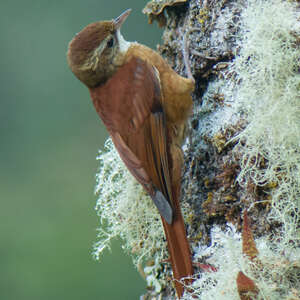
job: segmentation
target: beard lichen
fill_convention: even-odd
[[[97,177],[97,183],[95,191],[98,196],[98,199],[95,208],[100,218],[99,240],[96,244],[94,253],[96,258],[98,259],[103,250],[110,247],[110,243],[113,238],[120,237],[123,241],[123,246],[126,251],[132,254],[136,266],[146,260],[153,259],[154,253],[156,258],[162,259],[166,258],[166,244],[159,214],[153,204],[151,199],[131,175],[124,164],[121,160],[110,139],[108,139],[105,145],[105,151],[100,151],[98,158],[100,164],[100,168]]]
[[[254,299],[300,299],[300,169],[300,80],[299,68],[300,56],[300,16],[295,2],[278,0],[249,0],[242,4],[240,9],[241,13],[236,23],[236,52],[234,60],[228,66],[224,75],[227,82],[222,90],[226,102],[230,102],[233,108],[245,121],[245,125],[230,142],[234,143],[233,153],[239,158],[239,172],[235,182],[246,192],[253,185],[258,190],[263,189],[265,193],[258,193],[246,203],[250,211],[263,203],[268,205],[264,216],[272,226],[272,230],[266,230],[255,240],[258,251],[258,258],[261,264],[256,265],[243,254],[241,237],[234,226],[229,224],[227,232],[215,225],[211,231],[211,244],[203,247],[203,243],[193,248],[195,253],[194,260],[203,261],[216,267],[217,272],[201,272],[197,274],[190,293],[185,294],[184,299],[241,299],[237,289],[236,278],[240,271],[253,280],[258,292]]]

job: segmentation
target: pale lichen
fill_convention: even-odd
[[[195,276],[195,280],[190,288],[190,292],[185,294],[183,299],[188,300],[196,299],[215,300],[240,300],[236,282],[237,274],[241,271],[254,281],[259,290],[259,295],[256,299],[270,299],[274,300],[289,299],[293,299],[288,297],[295,293],[299,292],[300,284],[299,278],[300,268],[300,252],[295,250],[291,252],[286,256],[276,252],[265,238],[261,238],[256,241],[256,245],[259,253],[258,257],[261,264],[257,265],[242,253],[242,242],[240,233],[236,231],[235,226],[228,224],[227,232],[216,225],[211,232],[212,242],[209,247],[200,244],[194,248],[195,253],[194,260],[202,260],[206,258],[205,262],[217,269],[216,272],[203,271]]]
[[[183,299],[206,299],[223,300],[240,299],[236,283],[237,274],[241,271],[253,281],[259,290],[258,299],[299,299],[300,281],[299,251],[300,235],[299,229],[300,193],[300,87],[299,64],[300,57],[299,38],[300,34],[299,17],[293,1],[273,0],[240,0],[233,2],[222,1],[234,5],[235,16],[228,19],[232,6],[225,9],[221,20],[216,19],[216,25],[226,23],[225,27],[231,29],[230,40],[226,35],[226,49],[233,49],[234,59],[225,69],[221,81],[215,78],[205,85],[204,94],[198,93],[202,106],[195,111],[197,122],[194,127],[197,135],[193,143],[202,146],[199,156],[193,155],[187,167],[193,171],[192,177],[184,177],[185,186],[192,188],[186,190],[183,196],[191,201],[195,208],[195,212],[188,215],[188,219],[192,219],[189,229],[200,236],[204,231],[200,223],[192,223],[199,217],[197,213],[201,210],[204,199],[209,200],[207,204],[216,202],[216,212],[221,201],[214,201],[221,195],[226,206],[237,206],[236,220],[240,218],[240,211],[246,206],[256,219],[255,241],[259,254],[260,266],[256,265],[243,255],[241,238],[236,227],[229,223],[228,231],[224,231],[224,226],[213,226],[211,230],[211,243],[204,245],[203,240],[193,239],[194,260],[210,264],[216,268],[216,272],[201,271],[196,277],[192,287],[192,293],[186,293]],[[124,247],[133,254],[136,265],[146,259],[153,259],[153,264],[145,269],[149,285],[153,285],[158,293],[161,288],[161,261],[167,257],[166,245],[159,215],[150,199],[128,172],[110,142],[107,143],[108,152],[102,152],[99,158],[101,167],[97,178],[98,182],[97,189],[99,196],[97,207],[101,222],[100,238],[95,251],[96,257],[106,248],[113,237],[120,236],[124,239]],[[210,161],[205,162],[204,150],[209,148],[203,139],[206,135],[208,143],[213,144],[221,158],[210,160],[217,162],[223,160],[224,170],[219,165],[216,189],[228,185],[228,189],[236,188],[236,194],[221,194],[210,190],[213,180],[212,176],[204,180],[203,186],[199,186],[198,173],[201,166],[206,172],[210,166]],[[227,164],[224,155],[230,156],[232,151],[225,154],[229,136],[223,134],[230,125],[236,126],[238,133],[230,144],[234,150],[235,159]],[[260,228],[261,220],[252,212],[259,212],[261,219],[266,219],[271,229]],[[216,92],[223,99],[216,104],[212,99]],[[193,42],[198,44],[197,32],[192,32]],[[268,204],[268,208],[257,209],[258,203]],[[218,49],[220,40],[210,35],[216,43],[214,49]],[[207,197],[201,197],[200,189],[207,189]],[[251,188],[264,191],[253,196]],[[211,212],[215,213],[214,207],[207,205]],[[232,174],[238,174],[235,183]],[[196,182],[197,188],[193,187],[191,182]],[[201,68],[200,64],[193,64],[195,70],[195,66]],[[197,7],[197,0],[192,7]],[[237,125],[241,120],[242,126]]]
[[[140,264],[145,260],[153,259],[154,253],[156,258],[162,259],[166,257],[166,244],[159,214],[151,199],[131,175],[121,160],[110,139],[108,139],[105,145],[106,150],[100,152],[98,159],[100,162],[100,168],[97,177],[96,193],[98,194],[98,200],[96,205],[96,209],[100,219],[99,240],[95,246],[95,251],[94,253],[97,259],[104,249],[108,248],[112,239],[120,236],[124,243],[123,247],[132,254],[136,265]]]
[[[268,197],[257,194],[252,203],[247,201],[250,209],[262,202],[269,204],[269,209],[265,211],[265,217],[272,226],[272,230],[266,231],[256,241],[260,264],[255,264],[242,254],[242,240],[235,228],[230,225],[231,230],[224,232],[224,228],[214,227],[211,232],[211,246],[198,245],[194,248],[195,254],[194,259],[211,264],[217,268],[217,272],[200,272],[193,284],[193,297],[187,292],[183,299],[233,299],[240,299],[237,289],[236,280],[238,272],[241,271],[254,281],[259,293],[256,299],[299,299],[300,289],[300,234],[299,230],[300,218],[300,78],[299,70],[300,52],[299,38],[300,34],[299,11],[297,11],[295,2],[278,0],[249,0],[240,8],[241,14],[235,22],[236,32],[236,49],[235,58],[223,73],[227,82],[220,92],[224,95],[224,103],[231,103],[233,114],[245,120],[243,128],[230,142],[235,142],[234,151],[240,162],[240,171],[236,182],[245,192],[252,186],[259,188],[271,187],[268,191]]]
[[[133,178],[120,158],[110,138],[105,142],[105,150],[100,152],[98,158],[100,162],[100,167],[97,176],[97,183],[95,191],[98,196],[96,208],[100,221],[98,240],[94,248],[94,257],[99,260],[102,253],[105,249],[110,249],[110,244],[113,238],[121,238],[123,247],[132,257],[135,265],[145,279],[149,290],[155,295],[159,293],[167,286],[171,286],[171,266],[168,262],[167,245],[160,216],[152,200],[147,194],[140,184]],[[182,213],[185,219],[190,213],[190,209],[188,205],[182,205]]]
[[[236,149],[241,156],[241,170],[237,180],[241,186],[246,187],[248,182],[252,181],[256,186],[264,186],[271,184],[277,186],[270,191],[271,198],[270,202],[272,207],[268,219],[282,224],[279,247],[287,252],[286,245],[299,245],[300,239],[298,228],[300,220],[300,154],[299,150],[300,142],[300,76],[299,72],[300,48],[295,36],[300,36],[299,12],[297,15],[295,6],[291,3],[279,0],[270,0],[266,1],[250,0],[241,17],[241,25],[237,41],[239,52],[228,71],[232,76],[224,92],[227,97],[234,97],[235,110],[244,111],[248,124],[234,139],[238,142]]]

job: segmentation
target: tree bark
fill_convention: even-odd
[[[212,246],[211,229],[217,225],[220,229],[227,232],[229,222],[239,233],[242,228],[242,212],[250,209],[248,216],[251,221],[251,229],[255,238],[278,235],[282,235],[283,222],[278,219],[268,217],[272,209],[271,196],[278,184],[271,180],[255,182],[251,174],[241,176],[241,170],[245,170],[245,159],[244,150],[238,151],[245,146],[242,139],[235,139],[249,124],[248,115],[243,108],[238,111],[233,102],[238,100],[234,96],[229,97],[223,93],[223,87],[236,76],[228,66],[232,63],[240,51],[241,46],[237,39],[240,26],[241,15],[248,6],[248,1],[238,0],[208,1],[193,0],[189,1],[150,1],[145,10],[151,22],[155,20],[164,26],[163,43],[158,46],[158,50],[176,71],[185,77],[190,69],[196,82],[196,88],[193,95],[194,105],[193,113],[190,119],[186,142],[184,146],[185,163],[182,180],[182,206],[187,207],[189,212],[186,220],[188,235],[192,249],[198,249],[201,244],[203,248]],[[262,171],[270,168],[268,155],[263,152],[256,155],[256,162],[253,157],[248,161]],[[149,293],[141,299],[174,299],[174,293],[172,288],[167,287],[159,294]],[[209,257],[204,255],[201,261],[195,261],[195,272],[199,278],[209,264],[204,260]],[[267,1],[271,6],[278,5],[286,1]],[[293,240],[293,248],[299,250],[299,240]],[[188,58],[189,66],[184,63],[184,57]],[[299,210],[299,202],[293,207]],[[295,47],[299,47],[299,43],[295,42]],[[299,276],[299,264],[296,272]],[[191,295],[184,299],[193,299]],[[202,299],[199,293],[196,298]],[[232,96],[236,90],[231,90]],[[239,82],[234,82],[237,87]]]

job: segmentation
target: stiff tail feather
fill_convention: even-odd
[[[179,298],[183,295],[184,289],[184,284],[189,284],[193,281],[190,279],[186,279],[183,284],[181,282],[182,278],[187,277],[191,277],[193,274],[193,269],[190,249],[186,234],[184,222],[179,205],[179,201],[180,187],[173,188],[173,192],[177,196],[173,198],[174,203],[174,213],[172,225],[167,223],[162,216],[163,225],[168,245],[169,254],[172,267],[175,287],[177,294]]]

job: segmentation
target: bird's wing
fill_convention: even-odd
[[[133,175],[144,187],[149,193],[157,207],[160,213],[168,223],[172,223],[172,196],[170,170],[168,157],[167,142],[167,136],[165,115],[162,104],[162,97],[158,71],[146,62],[138,58],[132,58],[129,62],[123,65],[104,85],[90,90],[93,101],[97,111],[107,128],[111,136],[115,146],[125,164]]]

